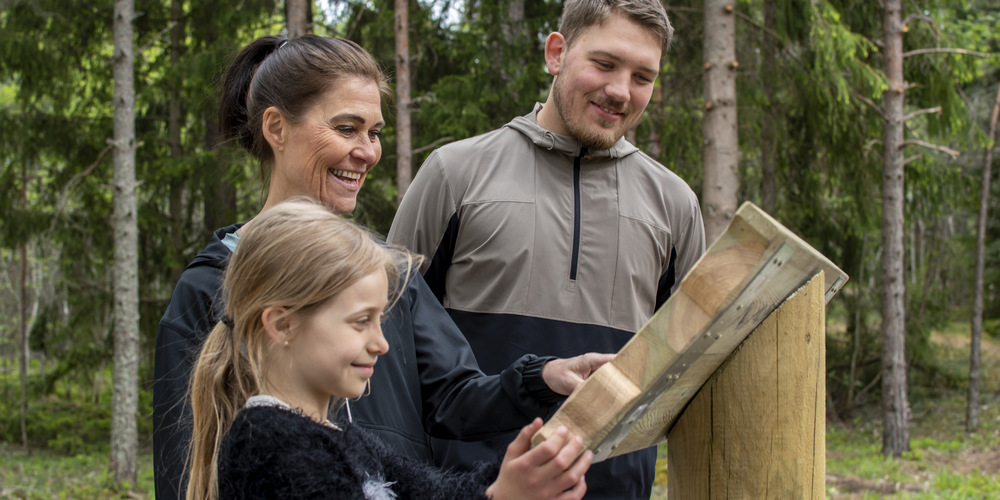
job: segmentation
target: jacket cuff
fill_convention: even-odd
[[[540,403],[547,405],[554,405],[562,402],[566,397],[551,390],[545,382],[542,376],[542,372],[544,365],[548,362],[558,358],[551,356],[539,356],[529,355],[524,365],[522,379],[523,386],[530,396]]]

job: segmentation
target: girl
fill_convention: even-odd
[[[399,281],[414,264],[409,254],[380,245],[367,232],[316,203],[299,198],[281,203],[258,216],[245,230],[226,270],[223,287],[226,316],[211,332],[196,363],[191,388],[194,427],[187,498],[247,498],[441,499],[446,498],[530,499],[535,498],[580,499],[587,488],[582,477],[593,457],[589,450],[577,459],[583,444],[579,438],[568,439],[566,430],[532,450],[529,439],[542,423],[537,419],[525,428],[509,446],[501,464],[485,464],[465,475],[443,472],[395,454],[372,435],[349,421],[335,421],[329,409],[363,395],[378,359],[389,347],[381,332],[380,317],[405,286]]]

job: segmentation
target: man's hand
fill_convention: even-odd
[[[592,353],[588,353],[572,358],[551,360],[544,365],[542,371],[542,378],[550,389],[559,394],[568,396],[598,368],[612,359],[614,354]]]

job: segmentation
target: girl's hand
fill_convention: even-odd
[[[532,423],[524,427],[515,439],[508,446],[497,479],[486,491],[487,497],[496,500],[547,499],[570,500],[578,500],[582,498],[586,490],[584,474],[591,464],[593,454],[589,450],[577,457],[583,445],[581,437],[569,438],[567,429],[561,426],[552,437],[535,448],[531,450],[531,438],[542,426],[542,419],[536,418]]]

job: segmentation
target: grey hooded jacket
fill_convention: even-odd
[[[399,207],[387,240],[428,257],[421,269],[429,285],[468,339],[484,372],[497,373],[524,353],[570,357],[587,352],[617,352],[666,300],[705,249],[704,227],[697,197],[687,184],[678,176],[622,138],[609,150],[587,152],[576,139],[551,133],[538,125],[535,119],[539,104],[531,114],[516,118],[500,129],[438,148],[424,162]],[[588,498],[649,498],[655,460],[654,448],[595,464],[587,474]],[[437,464],[465,468],[490,455],[484,450],[504,446],[509,436],[474,443],[434,440],[434,453]]]

